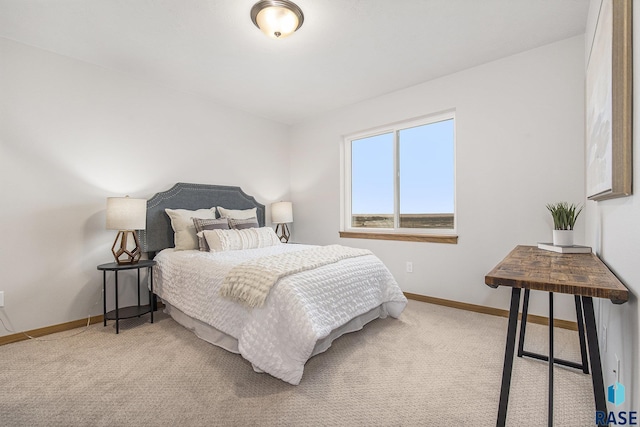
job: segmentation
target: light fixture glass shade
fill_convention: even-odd
[[[272,223],[277,224],[291,223],[293,221],[292,202],[278,202],[271,205],[271,217]]]
[[[112,230],[140,230],[146,228],[146,213],[147,199],[141,199],[131,198],[127,197],[113,197],[107,198],[106,228]]]
[[[267,36],[278,39],[284,38],[294,33],[302,25],[304,18],[302,11],[297,5],[287,0],[264,0],[257,3],[252,7],[251,14],[252,21]]]

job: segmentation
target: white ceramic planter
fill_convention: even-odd
[[[574,230],[553,230],[553,244],[557,246],[572,246],[574,239]]]

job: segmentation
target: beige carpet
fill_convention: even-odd
[[[507,319],[411,301],[400,319],[380,319],[369,324],[361,331],[343,336],[326,352],[310,359],[300,386],[291,386],[268,375],[255,373],[244,359],[201,341],[164,314],[158,313],[155,324],[148,324],[148,317],[121,322],[121,333],[116,336],[112,321],[106,328],[97,323],[80,335],[49,342],[30,340],[0,347],[0,426],[141,426],[475,426],[495,426],[507,323]],[[547,364],[540,361],[516,358],[507,421],[508,426],[546,426]],[[583,427],[594,424],[594,410],[590,376],[569,368],[557,367],[555,371],[555,425]],[[579,361],[578,339],[575,332],[557,329],[555,347],[557,357]],[[546,327],[530,324],[527,329],[527,350],[546,352]],[[60,338],[78,331],[49,335],[44,339]]]

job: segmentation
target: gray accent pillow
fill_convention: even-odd
[[[203,231],[207,230],[220,229],[229,229],[229,224],[227,218],[214,219],[210,219],[192,218],[193,223],[196,230],[196,234],[198,238],[199,250],[202,251],[210,251],[209,245],[203,235]]]
[[[256,217],[252,217],[250,218],[242,219],[228,218],[229,228],[238,230],[252,228],[260,228]]]

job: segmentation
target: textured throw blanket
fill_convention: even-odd
[[[233,299],[251,308],[262,307],[272,287],[281,278],[299,272],[312,269],[337,262],[343,259],[373,254],[369,250],[353,248],[337,245],[328,245],[300,251],[263,257],[244,262],[232,268],[225,278],[220,291],[221,296]]]

